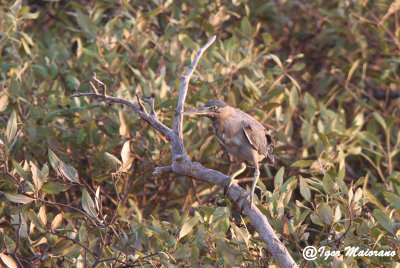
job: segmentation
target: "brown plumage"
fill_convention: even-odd
[[[241,168],[230,176],[230,180],[225,187],[225,192],[228,191],[233,179],[247,168],[243,163],[255,168],[254,180],[250,194],[245,196],[250,196],[250,201],[253,201],[254,190],[259,176],[259,164],[268,158],[273,162],[273,157],[272,153],[274,145],[271,135],[267,131],[264,126],[251,116],[240,110],[232,107],[222,101],[212,101],[201,107],[183,112],[186,114],[194,114],[206,116],[211,119],[214,132],[220,145],[238,161],[242,163]]]

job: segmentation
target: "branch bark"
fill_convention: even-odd
[[[85,96],[102,99],[111,102],[120,103],[131,107],[142,119],[146,121],[170,141],[172,149],[172,156],[173,162],[170,166],[162,167],[157,167],[153,174],[155,175],[167,172],[172,172],[178,175],[185,175],[200,181],[206,182],[221,186],[230,178],[219,171],[206,168],[198,162],[192,162],[184,147],[182,129],[183,115],[184,105],[187,94],[190,79],[203,53],[215,40],[217,36],[213,36],[198,52],[188,70],[182,77],[179,97],[174,117],[174,131],[167,127],[159,121],[154,110],[153,101],[148,99],[142,100],[150,104],[150,113],[147,113],[140,99],[138,99],[139,107],[132,103],[126,100],[114,97],[107,96],[104,89],[103,94],[97,93],[99,92],[92,83],[91,86],[95,92],[93,93],[80,93],[72,95],[72,97],[78,97]],[[267,244],[269,252],[271,253],[278,264],[282,267],[298,267],[284,245],[277,237],[264,214],[253,204],[246,199],[241,198],[238,203],[237,201],[245,192],[238,184],[234,183],[230,189],[228,198],[236,202],[239,209],[245,201],[243,210],[250,219],[263,241]]]

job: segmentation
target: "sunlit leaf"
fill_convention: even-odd
[[[0,112],[2,112],[7,108],[8,102],[8,96],[5,94],[0,94]]]
[[[0,257],[4,264],[9,268],[18,268],[18,266],[15,260],[10,256],[0,252]]]
[[[80,183],[79,181],[79,177],[77,171],[74,167],[68,165],[63,162],[60,162],[60,170],[62,175],[66,177],[66,178],[72,182],[76,183]]]
[[[35,192],[38,192],[41,188],[43,184],[42,176],[41,172],[33,162],[30,162],[31,167],[32,177],[35,187]]]
[[[8,120],[6,131],[7,142],[10,143],[14,138],[17,132],[17,119],[15,111],[14,110],[11,114],[10,118]]]
[[[107,152],[104,153],[105,159],[105,160],[115,168],[118,168],[118,166],[122,165],[122,162],[117,158],[113,155]]]
[[[122,163],[125,164],[128,160],[130,156],[131,152],[130,151],[130,142],[129,140],[125,142],[121,151],[121,155]]]
[[[189,233],[198,222],[200,220],[195,216],[189,219],[189,220],[185,222],[180,231],[179,235],[179,239],[180,239]]]
[[[38,216],[42,224],[45,225],[47,224],[47,219],[46,208],[45,206],[41,206],[38,213]]]
[[[64,214],[60,213],[56,215],[53,220],[51,224],[51,228],[53,232],[61,225],[63,217],[63,215]]]

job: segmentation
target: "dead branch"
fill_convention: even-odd
[[[204,52],[215,40],[217,36],[213,36],[198,52],[186,73],[182,76],[180,92],[176,110],[174,117],[174,130],[172,130],[159,121],[156,115],[152,99],[141,99],[137,96],[139,107],[128,101],[120,98],[112,97],[106,95],[105,84],[96,78],[95,81],[103,87],[103,94],[97,93],[99,92],[91,82],[94,93],[80,93],[72,95],[72,97],[79,97],[86,96],[106,100],[111,103],[120,103],[131,107],[139,116],[167,138],[171,144],[173,164],[165,167],[157,167],[153,174],[158,174],[172,172],[178,175],[185,175],[200,181],[206,182],[221,186],[230,178],[218,171],[206,168],[198,162],[192,162],[190,158],[187,154],[183,143],[182,126],[184,105],[188,89],[188,84],[200,58]],[[284,245],[275,234],[266,217],[255,205],[250,203],[245,198],[236,203],[238,208],[242,207],[243,202],[245,202],[243,210],[247,215],[258,232],[261,238],[267,245],[269,251],[277,262],[282,267],[298,267]],[[236,202],[245,191],[236,183],[231,186],[228,198]],[[150,103],[150,115],[145,109],[143,102]]]

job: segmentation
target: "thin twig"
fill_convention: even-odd
[[[156,167],[153,173],[152,172],[153,176],[162,175],[166,173],[168,173],[172,172],[172,166],[166,166],[162,167]]]
[[[135,92],[137,93],[135,94],[138,102],[139,108],[140,110],[147,114],[147,112],[144,107],[143,103],[139,96],[140,93],[139,92]]]
[[[156,113],[154,107],[154,103],[152,98],[145,98],[147,99],[142,99],[144,102],[149,103],[150,107],[150,111],[151,115],[156,117]]]
[[[97,256],[88,248],[84,245],[82,244],[78,241],[74,239],[67,237],[69,236],[62,235],[52,231],[48,230],[49,233],[57,236],[71,241],[75,244],[79,245],[81,247],[87,252],[91,254],[96,260],[97,258]]]
[[[142,111],[135,105],[131,102],[124,99],[109,96],[105,97],[104,95],[97,93],[86,92],[84,93],[80,93],[74,94],[70,97],[81,97],[86,96],[98,99],[102,99],[106,100],[111,103],[120,103],[132,108],[142,119],[146,121],[162,134],[169,140],[171,140],[171,138],[173,131],[169,128],[163,124],[155,117],[147,114],[147,111],[146,113]]]
[[[216,39],[216,35],[215,35],[198,51],[196,56],[186,73],[186,74],[182,76],[182,78],[179,98],[174,118],[175,120],[174,132],[178,137],[179,139],[183,139],[182,129],[183,121],[182,112],[183,114],[184,105],[188,89],[188,85],[191,77],[197,65],[199,60],[204,52]]]

